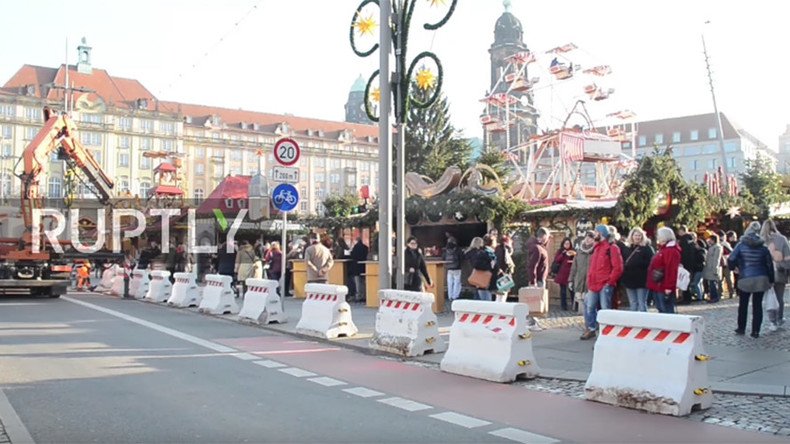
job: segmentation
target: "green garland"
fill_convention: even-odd
[[[410,196],[406,202],[406,213],[407,221],[412,222],[423,219],[435,222],[442,218],[450,218],[460,222],[474,218],[482,222],[493,222],[495,226],[500,227],[520,219],[525,212],[531,208],[528,204],[518,199],[507,199],[498,195],[492,196],[484,196],[468,190],[456,190],[456,191],[426,199],[418,196]]]

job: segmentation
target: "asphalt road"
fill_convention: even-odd
[[[203,315],[142,302],[77,293],[62,299],[0,299],[0,391],[8,401],[6,408],[0,401],[0,419],[8,426],[16,416],[35,442],[553,442],[782,442],[774,437],[643,413],[443,373],[390,359],[366,355],[320,342],[306,341]],[[24,440],[18,428],[7,431],[15,444]]]

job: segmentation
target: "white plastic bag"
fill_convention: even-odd
[[[676,287],[682,291],[687,291],[690,284],[691,276],[689,272],[681,264],[678,269],[677,280]]]
[[[773,311],[778,310],[779,306],[777,296],[773,287],[772,287],[764,293],[763,300],[763,309],[766,311]]]

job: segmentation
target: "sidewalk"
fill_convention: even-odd
[[[790,396],[790,331],[785,330],[769,333],[766,328],[759,339],[734,335],[733,331],[737,312],[737,302],[729,300],[713,305],[680,306],[679,311],[684,314],[700,315],[704,317],[706,329],[704,337],[706,352],[714,358],[709,364],[709,375],[713,390],[726,393],[780,396]],[[545,330],[533,334],[533,347],[537,362],[542,370],[540,377],[545,378],[586,381],[591,369],[594,341],[581,341],[578,336],[582,333],[583,319],[568,312],[538,320]],[[366,353],[383,354],[369,348],[369,339],[373,336],[376,310],[356,303],[352,307],[353,320],[360,332],[352,338],[341,338],[326,341],[339,345],[354,348]],[[270,324],[261,328],[296,335],[295,327],[301,314],[302,299],[285,298],[285,305],[288,321],[284,324]],[[437,315],[440,334],[448,341],[453,317],[451,313],[441,313]],[[430,354],[420,357],[407,359],[438,367],[443,354]],[[223,315],[225,319],[236,320],[236,315]]]

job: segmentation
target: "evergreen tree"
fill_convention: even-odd
[[[437,180],[449,166],[457,165],[463,170],[468,166],[472,146],[456,130],[450,121],[449,105],[446,97],[442,94],[430,107],[423,109],[411,106],[408,112],[405,135],[406,154],[405,159],[405,172],[415,172]],[[432,91],[424,91],[413,85],[412,92],[424,101]]]
[[[759,153],[755,159],[746,161],[746,171],[741,174],[741,181],[743,185],[742,196],[746,201],[754,205],[760,217],[767,218],[772,205],[785,201],[788,197],[782,186],[782,178],[779,174],[775,172],[775,166],[771,159]]]

